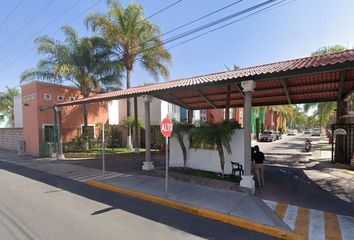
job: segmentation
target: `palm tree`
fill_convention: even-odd
[[[119,3],[113,0],[108,0],[109,9],[107,14],[93,13],[86,20],[86,25],[94,31],[99,32],[108,42],[112,48],[113,52],[112,57],[124,65],[126,73],[126,88],[131,88],[131,75],[136,62],[140,63],[140,66],[153,76],[156,81],[160,75],[167,77],[169,73],[167,66],[171,63],[171,56],[164,46],[161,38],[161,32],[159,28],[151,22],[144,18],[144,9],[137,3],[130,3],[126,8],[122,7]],[[131,138],[131,131],[128,130],[127,147],[133,149]],[[128,97],[127,102],[127,117],[130,117],[130,100]]]
[[[13,129],[14,125],[14,97],[18,95],[19,95],[19,89],[15,88],[9,88],[7,85],[5,93],[0,96],[0,111],[4,112],[11,116],[11,126]]]
[[[120,80],[121,74],[118,63],[110,60],[110,48],[102,38],[96,37],[91,38],[87,37],[79,38],[75,30],[68,26],[61,27],[65,35],[65,42],[58,41],[51,37],[47,36],[42,36],[36,39],[38,53],[45,55],[45,58],[40,60],[35,68],[23,72],[21,76],[21,82],[34,80],[38,79],[53,82],[61,82],[67,80],[79,88],[83,97],[88,97],[92,91],[99,90],[100,84],[109,86],[121,84]],[[83,104],[83,110],[84,124],[83,135],[87,140],[87,105]],[[88,148],[88,143],[85,147]]]
[[[313,113],[311,117],[317,120],[318,125],[319,125],[323,127],[327,127],[330,122],[332,116],[337,106],[335,102],[322,102],[320,103],[310,103],[304,104],[304,111],[307,112],[311,109],[315,108],[316,109]]]
[[[230,142],[235,130],[240,127],[239,123],[234,120],[229,121],[225,121],[220,123],[210,123],[204,124],[199,127],[193,128],[188,132],[190,132],[191,140],[194,146],[202,146],[200,145],[214,146],[218,152],[220,161],[221,171],[224,176],[224,167],[225,161],[224,148],[230,155],[232,152]]]
[[[189,132],[189,131],[193,126],[192,124],[185,122],[180,122],[174,121],[173,124],[173,134],[177,139],[181,148],[183,156],[184,166],[184,168],[186,168],[187,158],[187,154],[186,147],[184,143],[184,138],[185,134]]]

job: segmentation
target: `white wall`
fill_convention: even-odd
[[[218,152],[216,150],[200,149],[189,149],[189,139],[187,135],[185,135],[184,140],[187,150],[187,167],[195,169],[210,171],[215,172],[221,172],[221,168],[220,163]],[[244,166],[244,138],[243,140],[244,130],[242,129],[236,129],[231,141],[230,146],[231,144],[232,153],[228,154],[224,148],[225,156],[225,161],[224,170],[225,174],[231,174],[232,169],[230,161],[238,162]],[[171,137],[170,142],[170,166],[175,167],[183,167],[183,156],[182,151],[178,142],[175,137]]]
[[[112,125],[118,125],[120,123],[119,114],[120,111],[119,100],[113,100],[108,102],[108,106],[109,124]]]
[[[23,128],[23,113],[22,98],[21,94],[19,95],[14,97],[14,118],[15,128]]]

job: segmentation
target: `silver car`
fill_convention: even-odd
[[[277,140],[277,137],[275,131],[271,130],[265,130],[264,132],[260,134],[259,140],[262,141],[267,141],[271,142]]]

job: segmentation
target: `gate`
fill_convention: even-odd
[[[332,124],[331,126],[332,134],[333,134],[335,130],[341,128],[345,130],[347,134],[345,135],[338,135],[336,136],[335,145],[333,140],[332,145],[332,163],[337,162],[348,164],[350,164],[353,156],[354,150],[354,124]]]

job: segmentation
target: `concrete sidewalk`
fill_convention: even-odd
[[[1,152],[1,157],[0,161],[4,161],[21,166],[34,169],[78,181],[84,182],[90,185],[113,191],[134,197],[137,196],[126,193],[130,191],[146,196],[140,198],[148,201],[152,198],[157,199],[154,203],[160,204],[206,217],[267,234],[288,239],[292,239],[293,233],[291,229],[261,200],[249,194],[234,191],[217,189],[169,179],[169,192],[167,196],[165,195],[163,178],[141,175],[136,175],[114,172],[106,172],[104,177],[101,170],[71,164],[60,161],[45,159],[36,159],[25,157],[25,158],[17,156],[11,153]],[[91,183],[99,183],[111,187],[109,188],[96,184]],[[123,189],[123,191],[116,191],[114,189]],[[168,200],[169,204],[162,204]]]

